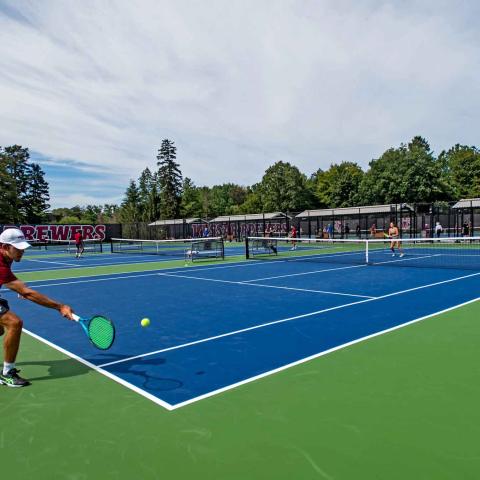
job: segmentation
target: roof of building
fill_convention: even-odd
[[[229,215],[219,216],[209,221],[212,223],[228,222],[241,221],[258,221],[278,219],[287,218],[287,215],[281,212],[273,212],[269,213],[250,214],[240,215]]]
[[[364,215],[368,214],[387,213],[404,210],[413,210],[411,205],[403,203],[401,204],[378,205],[368,206],[349,207],[330,209],[306,210],[295,216],[298,218],[305,217],[322,217],[343,216]]]
[[[187,224],[202,223],[206,223],[206,221],[201,219],[202,218],[188,218],[186,219],[165,219],[154,221],[156,222],[149,223],[149,226],[163,226]]]
[[[452,208],[460,209],[461,208],[471,208],[471,207],[475,208],[479,208],[480,206],[480,198],[474,198],[470,199],[462,199],[452,206]]]

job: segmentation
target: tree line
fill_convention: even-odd
[[[171,140],[164,140],[157,156],[159,169],[154,175],[146,168],[137,182],[132,180],[124,198],[122,209],[128,206],[128,213],[123,209],[124,221],[151,221],[159,219],[199,217],[208,218],[216,216],[278,211],[289,212],[318,208],[334,208],[367,205],[399,203],[430,203],[451,201],[465,198],[480,197],[480,152],[477,147],[458,144],[436,156],[425,138],[416,135],[408,144],[386,150],[379,158],[371,160],[365,172],[357,163],[345,161],[331,164],[327,170],[319,169],[309,176],[288,162],[278,161],[266,170],[260,182],[250,186],[227,183],[211,187],[201,186],[197,187],[189,177],[182,178],[180,167],[176,162],[176,148]],[[170,185],[168,191],[163,185]]]
[[[259,182],[249,186],[228,183],[211,186],[196,186],[192,179],[183,176],[177,160],[177,150],[173,141],[164,138],[157,154],[156,170],[145,168],[137,180],[130,180],[121,205],[88,205],[84,207],[58,208],[48,212],[48,185],[39,166],[29,162],[28,150],[18,146],[0,148],[0,223],[12,223],[48,221],[60,223],[124,223],[147,222],[163,219],[201,217],[208,218],[217,216],[277,211],[290,212],[318,208],[332,208],[391,203],[436,203],[480,196],[480,152],[477,147],[458,144],[436,156],[425,138],[416,135],[409,143],[386,150],[379,158],[371,160],[365,172],[357,163],[345,161],[331,164],[327,170],[319,169],[308,176],[289,162],[279,161],[268,168]]]

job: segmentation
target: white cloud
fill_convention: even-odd
[[[412,2],[285,0],[221,0],[201,1],[115,0],[18,1],[3,2],[0,8],[0,145],[19,143],[55,161],[73,160],[97,168],[110,169],[120,178],[136,178],[144,166],[154,167],[156,151],[164,137],[175,140],[183,173],[202,185],[229,181],[250,184],[259,180],[267,166],[279,159],[292,161],[307,173],[336,161],[353,160],[365,166],[371,158],[419,133],[425,136],[437,151],[458,142],[476,144],[480,101],[479,33],[473,18],[478,18],[479,8],[474,2]],[[56,202],[72,200],[60,192]]]

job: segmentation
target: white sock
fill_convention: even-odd
[[[15,363],[12,363],[4,362],[3,370],[3,374],[6,375],[11,369],[15,368]]]

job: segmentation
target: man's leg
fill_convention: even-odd
[[[15,367],[15,361],[19,348],[23,322],[16,314],[11,311],[9,311],[0,317],[0,325],[3,326],[6,332],[3,343],[4,351],[4,363],[0,375],[0,384],[4,384],[11,387],[22,387],[30,384],[28,382],[17,375],[19,371]]]

